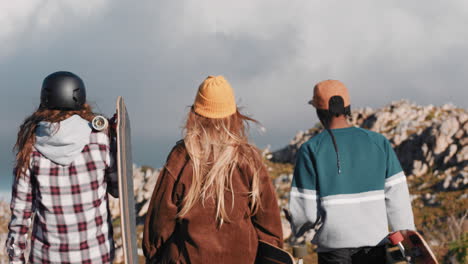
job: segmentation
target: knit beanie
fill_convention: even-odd
[[[236,113],[237,109],[234,93],[232,88],[229,83],[225,80],[223,76],[208,76],[200,85],[198,91],[195,101],[194,106],[194,111],[198,114],[205,117],[210,118],[224,118]]]

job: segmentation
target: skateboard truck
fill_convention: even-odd
[[[412,263],[411,261],[411,257],[407,255],[406,251],[402,243],[401,243],[404,239],[403,235],[398,231],[397,231],[393,233],[391,233],[388,237],[388,238],[393,246],[398,246],[399,249],[403,257],[408,263]]]
[[[297,264],[303,264],[303,258],[308,254],[307,250],[307,246],[305,245],[296,245],[298,246],[293,246],[293,256],[298,259]]]
[[[94,117],[91,123],[92,127],[97,131],[102,131],[106,129],[107,129],[108,125],[109,125],[109,121],[104,117],[100,115],[98,115]]]

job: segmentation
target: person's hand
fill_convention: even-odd
[[[402,230],[398,231],[404,236],[402,237],[406,237],[408,233],[408,230]]]
[[[109,124],[111,128],[111,129],[115,131],[117,127],[117,119],[118,117],[116,112],[109,120]]]

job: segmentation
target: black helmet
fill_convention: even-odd
[[[41,92],[41,106],[48,109],[77,110],[81,109],[86,101],[86,92],[84,83],[80,77],[70,72],[60,71],[51,74],[46,77],[43,82]]]

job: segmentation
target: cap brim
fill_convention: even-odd
[[[314,100],[309,100],[308,103],[309,104],[315,107]]]

